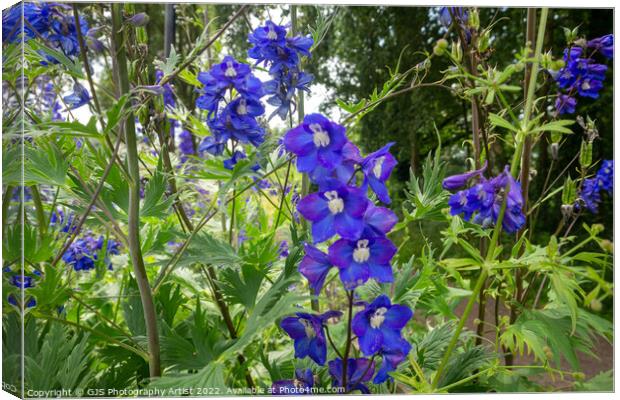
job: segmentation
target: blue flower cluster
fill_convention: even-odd
[[[515,233],[525,224],[525,217],[523,213],[523,200],[520,183],[515,180],[510,173],[509,168],[505,167],[504,171],[495,177],[487,180],[482,174],[486,169],[486,164],[481,169],[449,177],[442,182],[445,190],[458,190],[477,178],[476,182],[468,188],[458,191],[450,197],[448,203],[452,215],[462,215],[464,219],[480,225],[486,228],[494,226],[498,218],[504,197],[506,197],[506,208],[502,224],[503,229],[508,233]]]
[[[35,287],[35,278],[41,275],[40,271],[36,270],[34,272],[34,276],[18,273],[13,273],[13,272],[9,265],[3,268],[3,272],[10,274],[8,278],[8,283],[13,286],[19,289],[20,291]],[[21,309],[21,300],[14,293],[10,293],[7,297],[8,303]],[[33,308],[37,303],[34,296],[27,296],[25,300],[24,308]]]
[[[578,46],[573,46],[565,49],[563,58],[564,66],[555,74],[555,79],[559,87],[563,92],[558,93],[555,105],[558,114],[571,114],[575,112],[575,108],[577,104],[576,95],[583,97],[589,97],[595,99],[599,97],[599,92],[603,87],[603,83],[607,69],[606,65],[596,62],[594,57],[597,53],[608,59],[613,58],[613,33],[588,41],[584,47]]]
[[[270,115],[270,119],[277,114],[284,120],[292,107],[293,99],[297,90],[309,91],[308,85],[314,80],[312,75],[301,71],[300,65],[302,56],[310,57],[310,49],[314,42],[310,36],[287,36],[287,31],[285,26],[278,25],[268,20],[264,26],[259,27],[249,34],[248,40],[253,46],[248,53],[249,57],[257,60],[257,63],[263,63],[268,69],[272,79],[264,84],[265,94],[270,96],[266,101],[277,109]]]
[[[199,147],[199,151],[206,151],[214,155],[222,154],[228,140],[243,143],[249,143],[258,147],[264,140],[264,130],[259,124],[256,118],[264,113],[264,108],[260,101],[264,94],[262,82],[252,74],[250,66],[239,62],[230,56],[226,56],[220,64],[216,64],[207,72],[200,72],[197,79],[204,85],[196,102],[197,107],[208,111],[207,123],[211,131],[212,135],[205,138]]]
[[[22,6],[14,6],[3,11],[3,22],[2,31],[3,41],[18,42],[23,38],[27,41],[39,37],[43,39],[56,50],[71,58],[79,55],[80,49],[77,37],[77,29],[73,15],[67,11],[72,7],[60,3],[40,2],[23,2],[23,24],[22,20]],[[89,38],[95,48],[100,47],[101,43],[96,38],[95,30],[89,30],[87,21],[80,17],[79,28],[84,37]],[[48,63],[59,63],[52,55],[44,54]]]
[[[102,251],[104,243],[104,237],[100,235],[97,239],[89,234],[81,238],[75,240],[63,255],[62,260],[76,271],[87,271],[95,268],[95,264],[99,257]],[[112,264],[109,258],[110,255],[115,255],[119,254],[120,244],[112,239],[108,239],[104,256],[104,262],[111,271]]]
[[[607,192],[609,196],[613,195],[613,173],[614,169],[613,160],[604,160],[601,165],[595,176],[591,178],[584,179],[576,205],[579,209],[582,205],[592,213],[597,213],[599,204],[602,200],[601,195],[602,192]]]
[[[314,377],[311,369],[302,370],[298,368],[295,372],[295,379],[291,380],[281,380],[273,382],[272,387],[272,394],[277,395],[290,395],[311,394],[311,390],[314,386]]]
[[[302,198],[297,205],[298,212],[312,224],[312,236],[315,244],[331,240],[336,235],[340,236],[329,245],[327,254],[311,244],[305,244],[305,255],[299,266],[299,271],[308,281],[315,294],[319,296],[330,270],[336,266],[345,290],[353,291],[371,279],[381,283],[394,282],[391,261],[397,249],[386,236],[397,222],[397,216],[389,209],[375,205],[368,197],[369,188],[384,203],[390,203],[386,182],[397,162],[390,152],[393,142],[363,158],[357,147],[347,139],[345,128],[319,114],[311,114],[306,116],[301,124],[287,132],[283,140],[284,148],[297,156],[297,170],[307,174],[318,190]],[[411,347],[400,333],[412,316],[412,311],[406,306],[392,304],[387,296],[380,296],[370,304],[355,303],[366,307],[354,317],[352,326],[364,356],[382,356],[382,365],[377,373],[374,363],[365,358],[347,360],[347,380],[346,391],[358,390],[367,394],[368,388],[363,384],[374,377],[373,382],[379,384],[389,379],[388,372],[394,370],[405,359]],[[323,330],[328,319],[342,314],[334,310],[322,315],[299,313],[282,321],[281,326],[295,341],[295,354],[299,359],[308,356],[319,365],[324,365],[327,348]],[[342,386],[343,359],[329,361],[329,370],[333,377],[333,386]],[[359,171],[363,179],[355,179]]]

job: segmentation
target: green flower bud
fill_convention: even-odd
[[[590,309],[591,309],[596,312],[600,312],[602,309],[602,303],[597,299],[593,299],[590,303],[589,305]]]

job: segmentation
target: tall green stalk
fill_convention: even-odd
[[[432,390],[436,389],[446,367],[452,353],[455,348],[463,328],[472,310],[473,306],[488,275],[488,265],[495,259],[495,254],[502,228],[502,224],[506,206],[506,198],[504,198],[493,233],[485,261],[477,281],[463,313],[436,372],[431,385]],[[516,135],[516,148],[512,160],[510,172],[512,176],[516,178],[519,171],[520,162],[525,138],[529,133],[527,131],[533,107],[534,94],[539,65],[539,61],[542,51],[542,46],[548,13],[548,9],[544,7],[541,11],[541,15],[538,27],[538,32],[535,55],[532,65],[524,114],[523,125],[523,130]]]
[[[140,238],[139,202],[140,176],[134,118],[133,114],[129,114],[125,120],[124,128],[127,156],[127,163],[130,177],[129,188],[128,233],[128,244],[130,256],[142,303],[148,342],[149,364],[150,377],[157,377],[161,375],[159,338],[158,334],[156,314],[150,285],[148,279],[141,251]],[[116,67],[118,85],[121,95],[129,93],[130,89],[125,43],[125,37],[122,24],[122,3],[113,3],[112,10],[113,41],[115,45],[114,60]]]

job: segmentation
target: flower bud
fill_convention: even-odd
[[[478,50],[482,53],[486,51],[489,47],[490,41],[489,35],[489,31],[485,30],[481,35],[479,38],[478,46]]]
[[[585,169],[589,167],[592,163],[592,142],[588,141],[582,141],[580,152],[579,160],[580,162],[580,166]]]
[[[574,43],[578,46],[582,47],[586,47],[587,43],[587,41],[583,38],[581,38],[574,41]]]
[[[591,226],[591,230],[594,235],[598,235],[599,233],[603,232],[605,228],[603,224],[594,224]]]
[[[561,59],[557,59],[552,62],[551,67],[554,71],[558,71],[559,70],[565,66],[565,61]]]
[[[607,252],[613,254],[614,249],[614,245],[612,241],[605,239],[603,240],[601,240],[599,244],[600,244],[601,248]]]
[[[433,48],[433,54],[437,56],[442,56],[444,53],[444,49],[438,46],[440,45],[436,44]]]
[[[468,21],[468,25],[472,28],[476,30],[479,28],[480,24],[480,20],[479,13],[477,9],[473,9],[470,13]]]
[[[556,161],[558,160],[559,148],[559,143],[551,143],[550,146],[550,152],[552,160]]]
[[[454,59],[459,63],[462,59],[462,55],[463,57],[462,50],[460,40],[456,42],[452,42],[451,50],[451,54]]]
[[[586,377],[584,373],[582,372],[574,372],[573,374],[573,378],[578,381],[583,381],[585,378]]]
[[[596,312],[600,312],[602,309],[602,303],[597,299],[592,299],[589,305],[590,309],[591,309]]]
[[[145,13],[138,13],[127,19],[126,22],[131,25],[135,27],[142,27],[146,25],[149,21],[149,16]]]
[[[442,49],[447,49],[449,46],[449,44],[447,40],[442,38],[436,42],[436,46]]]

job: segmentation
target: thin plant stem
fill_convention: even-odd
[[[133,115],[131,112],[125,119],[124,129],[127,152],[127,163],[130,176],[129,188],[128,229],[129,252],[141,298],[144,315],[149,355],[149,371],[151,378],[161,376],[159,336],[157,325],[157,318],[152,294],[142,255],[140,240],[140,176],[135,128]],[[123,29],[122,22],[122,4],[115,2],[112,6],[112,22],[114,41],[114,60],[117,65],[117,77],[121,94],[126,94],[130,92],[129,75],[127,67],[126,48],[126,33]]]
[[[347,384],[347,374],[348,360],[351,347],[352,343],[352,330],[353,296],[354,292],[352,290],[347,292],[348,302],[347,328],[347,337],[345,346],[344,355],[342,359],[343,364],[342,371],[342,379],[341,377],[342,386],[346,392]]]

